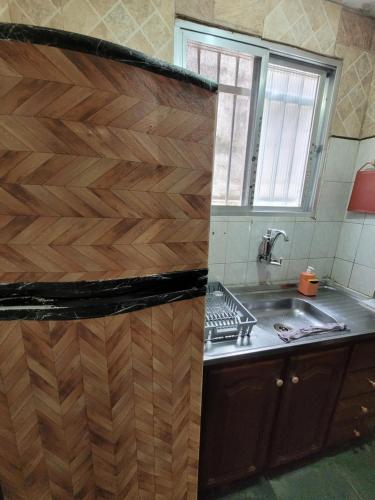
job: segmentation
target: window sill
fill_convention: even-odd
[[[246,207],[211,206],[211,217],[225,217],[229,219],[236,217],[246,217],[250,218],[257,217],[285,218],[286,217],[296,219],[315,219],[315,212],[289,209],[280,209],[280,208],[272,210],[250,209]]]

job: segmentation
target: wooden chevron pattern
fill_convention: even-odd
[[[86,54],[45,46],[0,40],[0,223],[0,280],[5,281],[63,281],[116,278],[194,268],[207,265],[207,240],[211,185],[212,145],[216,96],[207,90],[129,65]]]
[[[2,443],[0,450],[0,481],[8,499],[24,499],[31,500],[50,499],[179,500],[196,498],[201,389],[204,303],[202,297],[163,305],[128,314],[89,320],[65,321],[0,321],[0,424]]]

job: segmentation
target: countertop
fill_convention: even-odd
[[[251,302],[262,299],[301,298],[315,305],[338,321],[345,323],[349,329],[348,331],[334,332],[325,332],[317,335],[306,337],[287,343],[280,339],[276,332],[266,330],[257,325],[253,329],[249,337],[237,341],[237,345],[232,341],[228,341],[205,345],[204,364],[208,365],[237,360],[279,353],[284,354],[289,351],[299,350],[311,346],[322,346],[335,344],[375,334],[375,311],[366,305],[365,298],[327,284],[321,287],[316,297],[306,297],[299,294],[296,288],[290,288],[274,290],[255,290],[250,287],[229,287],[230,291],[251,311]]]

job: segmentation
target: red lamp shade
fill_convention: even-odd
[[[357,172],[348,208],[348,211],[371,213],[375,213],[375,169],[369,170],[362,170],[365,166],[370,165],[374,167],[373,163],[367,163]]]

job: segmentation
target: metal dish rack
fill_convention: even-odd
[[[239,337],[248,336],[257,321],[247,309],[219,282],[208,283],[206,299],[205,328],[205,341],[211,341],[216,342],[226,340],[235,339]]]

